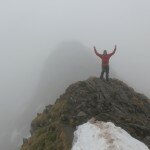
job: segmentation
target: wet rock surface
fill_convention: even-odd
[[[65,94],[61,95],[59,99],[57,99],[55,104],[49,107],[44,110],[43,114],[39,116],[32,122],[31,127],[32,131],[32,135],[42,128],[48,128],[52,129],[52,124],[54,124],[57,137],[55,140],[62,142],[60,149],[70,149],[72,142],[71,138],[66,141],[61,141],[60,135],[63,131],[63,137],[73,137],[73,132],[76,128],[76,126],[86,122],[93,117],[97,120],[106,122],[110,121],[123,128],[134,137],[139,140],[143,142],[150,148],[150,102],[148,98],[142,94],[136,92],[130,87],[121,81],[116,79],[112,79],[108,82],[98,79],[94,77],[84,81],[80,81],[69,86],[66,90]],[[29,147],[27,142],[22,148],[22,150],[30,150],[31,145]],[[68,147],[64,147],[65,143],[67,141],[69,145]],[[65,131],[63,129],[65,125]],[[58,147],[54,149],[59,149]],[[31,137],[29,140],[33,138]]]

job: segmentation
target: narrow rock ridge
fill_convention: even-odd
[[[108,122],[112,122],[116,125],[121,127],[134,137],[139,140],[143,142],[150,148],[150,101],[145,95],[135,92],[133,88],[129,87],[128,85],[121,81],[117,79],[112,79],[108,82],[98,79],[100,78],[92,77],[84,81],[80,81],[71,85],[67,88],[65,93],[58,98],[53,106],[52,105],[46,106],[45,110],[34,119],[31,124],[31,137],[25,141],[21,149],[22,150],[69,150],[71,149],[73,137],[73,133],[78,125],[82,124],[86,122],[93,117],[97,120]]]

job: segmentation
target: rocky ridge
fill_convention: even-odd
[[[97,120],[106,122],[110,121],[123,128],[134,137],[139,140],[143,142],[150,148],[150,101],[147,97],[142,94],[135,92],[133,88],[130,87],[123,82],[116,79],[112,79],[108,82],[98,79],[100,78],[93,77],[84,81],[80,81],[71,85],[67,88],[65,93],[58,98],[53,106],[52,105],[46,106],[46,107],[42,114],[37,114],[37,117],[32,121],[31,126],[31,137],[28,139],[24,139],[24,143],[22,146],[21,150],[70,150],[72,145],[73,135],[74,131],[78,125],[86,122],[93,117]]]

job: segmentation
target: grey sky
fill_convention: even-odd
[[[0,130],[0,135],[2,135],[2,131],[6,126],[6,124],[11,124],[17,117],[18,111],[24,110],[23,105],[30,101],[37,87],[44,64],[53,50],[56,49],[58,44],[64,41],[71,40],[78,40],[86,46],[91,48],[95,45],[100,52],[105,49],[109,51],[113,49],[114,45],[118,44],[118,50],[111,62],[111,66],[119,78],[125,81],[141,92],[149,96],[150,86],[150,78],[149,80],[150,72],[150,61],[149,57],[150,51],[150,10],[149,8],[150,4],[149,0],[100,0],[12,0],[0,0],[0,81],[0,123],[1,121]],[[95,61],[99,61],[98,58],[95,57]]]

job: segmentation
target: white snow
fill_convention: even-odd
[[[143,143],[134,138],[130,135],[124,130],[119,127],[116,127],[113,123],[109,122],[105,123],[106,122],[101,122],[97,121],[93,123],[89,122],[79,126],[78,127],[74,134],[74,140],[72,150],[149,150],[147,146]]]

